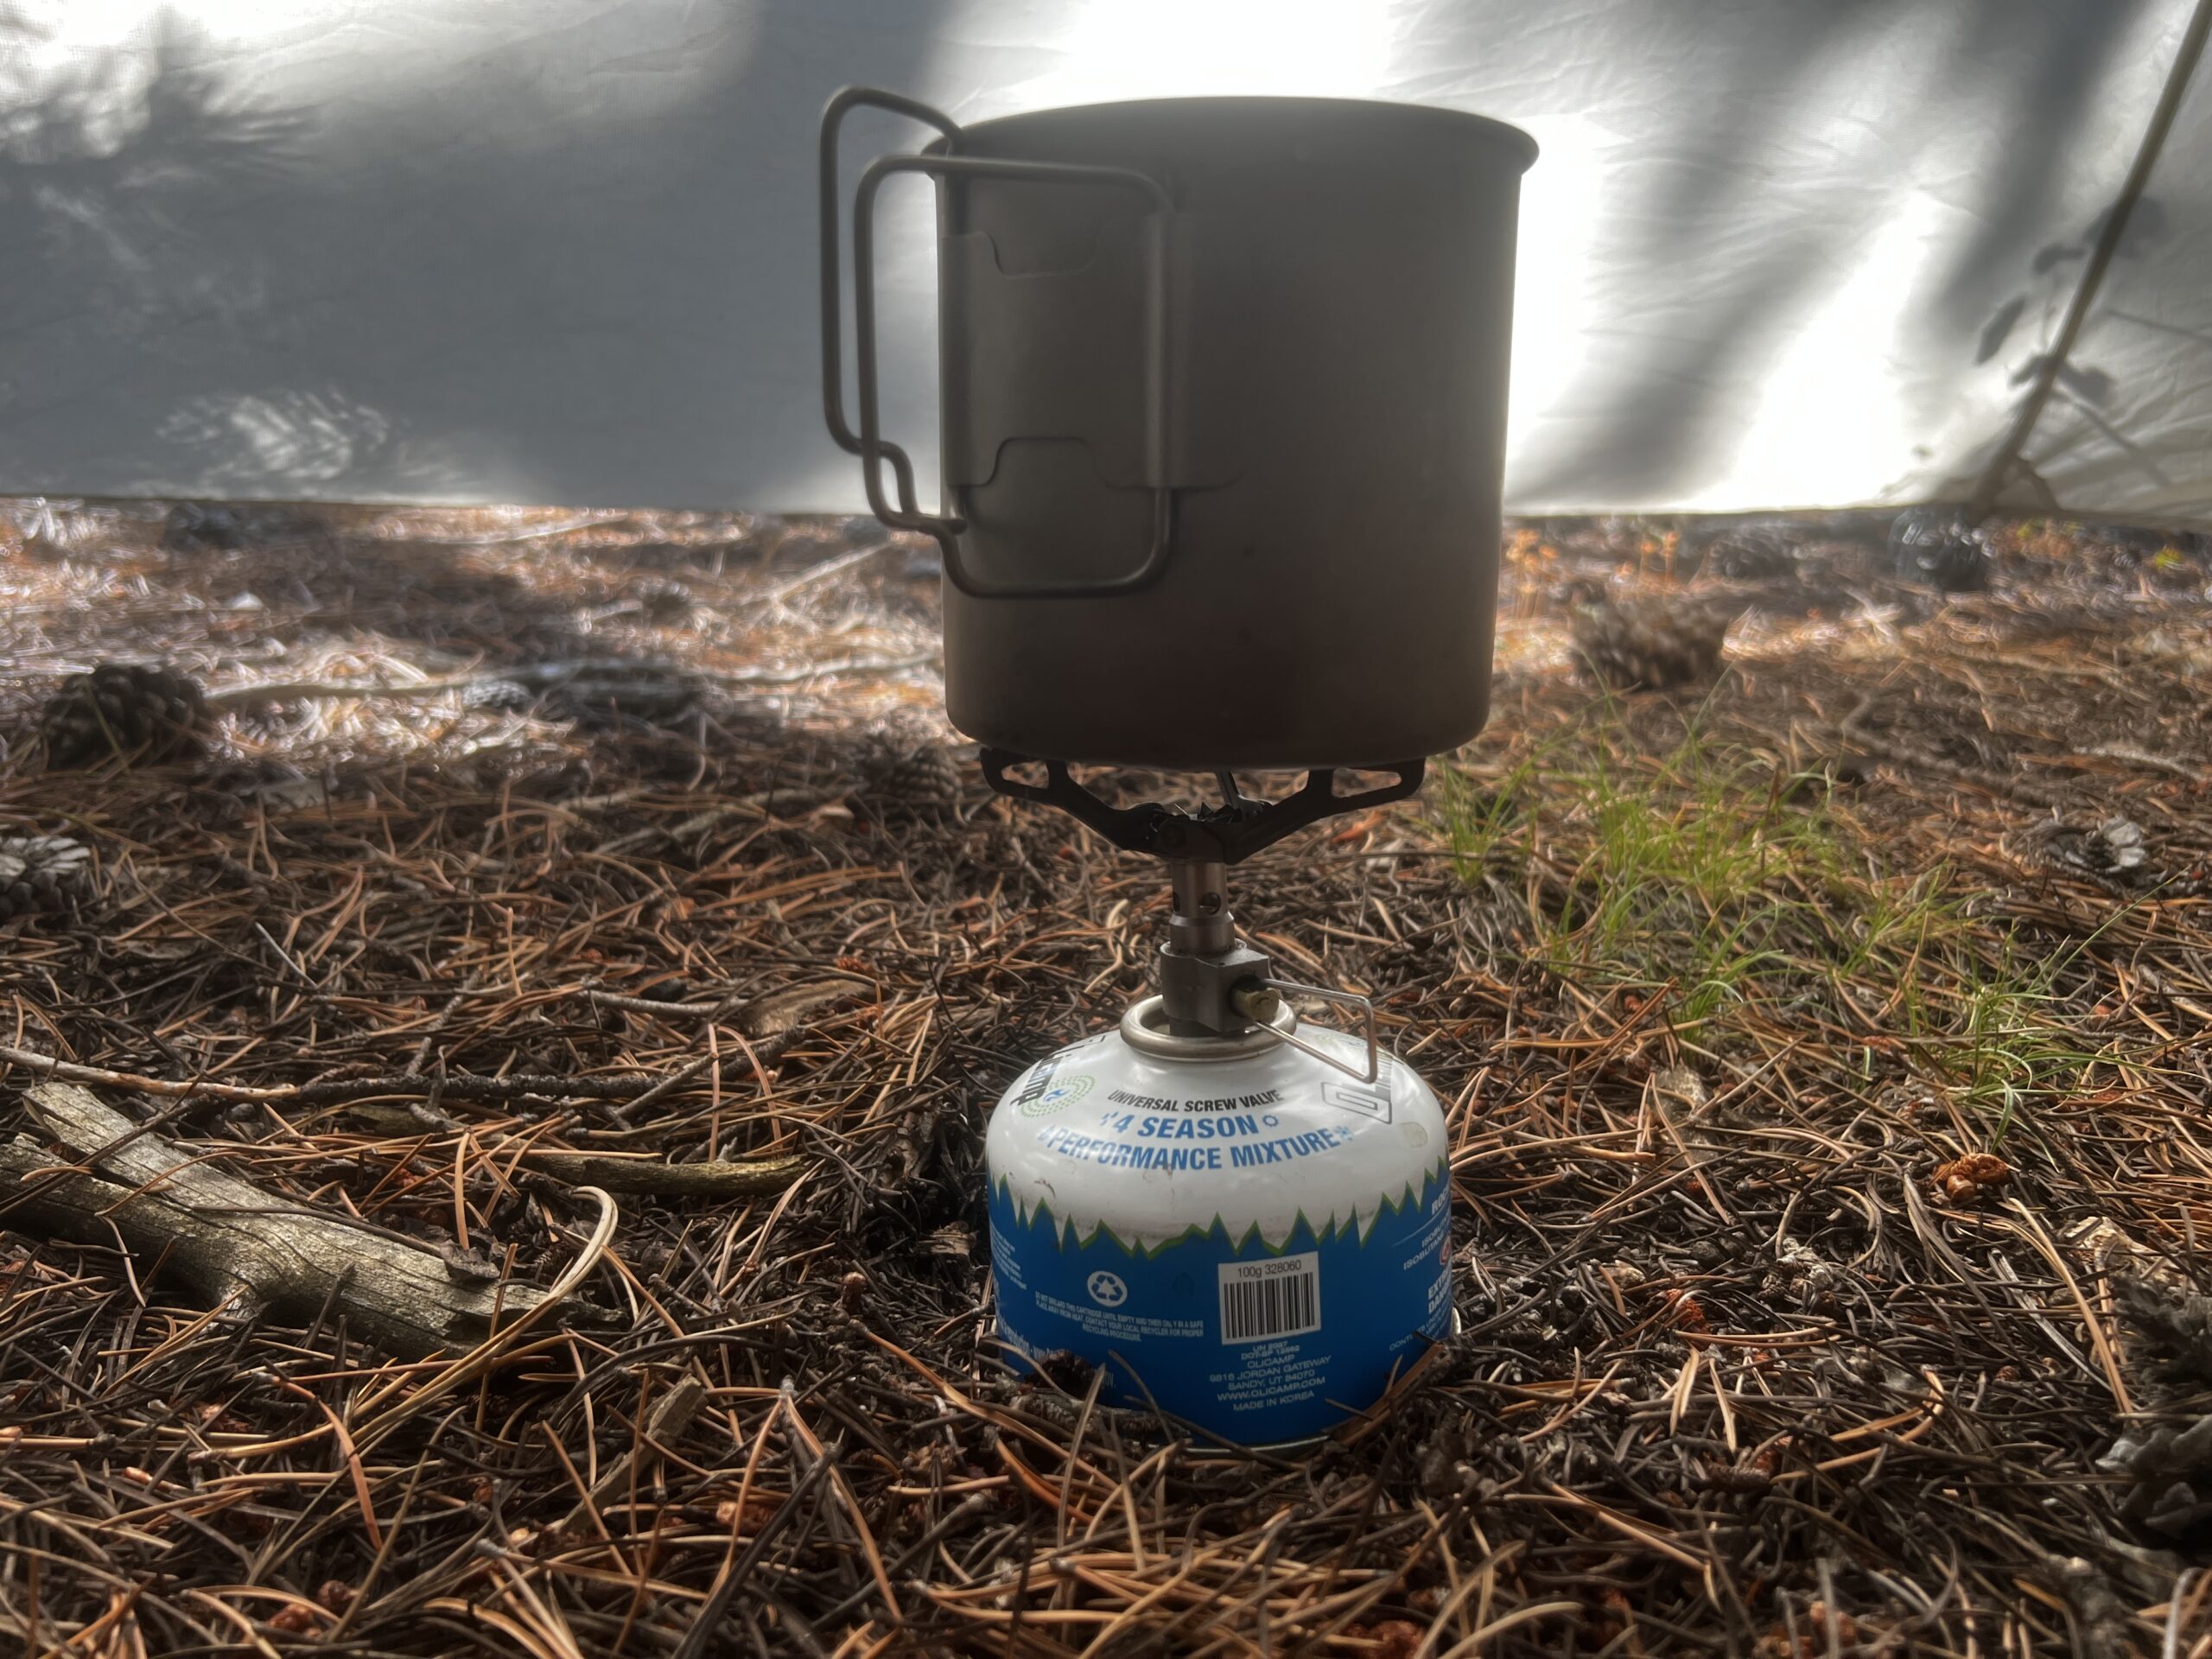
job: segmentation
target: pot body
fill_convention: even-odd
[[[955,725],[985,743],[1033,757],[1163,767],[1306,768],[1413,759],[1456,747],[1484,725],[1491,673],[1519,175],[1535,153],[1523,134],[1476,116],[1338,99],[1165,99],[1043,111],[964,128],[949,154],[1122,169],[1158,181],[1173,210],[1139,190],[1026,179],[951,176],[939,193],[944,501],[962,522],[958,551],[979,592],[946,584],[944,620],[947,703]],[[1165,569],[1141,589],[1093,598],[981,596],[990,589],[1110,581],[1142,566],[1165,513]]]
[[[1009,1361],[1026,1367],[1065,1352],[1105,1370],[1101,1398],[1134,1409],[1158,1406],[1239,1446],[1283,1445],[1319,1436],[1377,1402],[1397,1376],[1452,1328],[1446,1125],[1433,1091],[1402,1062],[1385,1057],[1375,1084],[1361,1084],[1286,1046],[1213,1061],[1166,1059],[1135,1048],[1116,1030],[1064,1048],[1024,1071],[995,1109],[986,1140],[994,1279],[1000,1333]],[[1301,1033],[1357,1064],[1364,1046],[1339,1033]]]

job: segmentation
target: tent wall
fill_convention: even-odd
[[[854,510],[857,469],[828,443],[817,412],[813,173],[816,113],[836,85],[857,80],[914,92],[965,120],[1053,104],[1185,92],[1379,96],[1476,110],[1526,126],[1546,151],[1526,181],[1509,496],[1517,509],[1747,509],[1872,504],[1962,493],[2058,323],[2096,222],[2124,176],[2190,10],[2177,0],[22,0],[0,6],[0,491]],[[2028,458],[2053,499],[2073,512],[2212,522],[2212,91],[2192,93]],[[934,475],[933,259],[924,185],[895,188],[881,232],[887,429]],[[856,120],[851,150],[914,142],[897,123]]]

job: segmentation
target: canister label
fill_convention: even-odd
[[[1440,1160],[1413,1186],[1358,1206],[1370,1219],[1325,1217],[1319,1230],[1301,1212],[1287,1236],[1271,1245],[1254,1224],[1235,1231],[1222,1216],[1153,1247],[1125,1243],[1102,1223],[1084,1230],[1055,1216],[1048,1202],[1019,1205],[1007,1179],[994,1179],[989,1199],[999,1331],[1016,1363],[1065,1350],[1104,1366],[1102,1400],[1136,1409],[1154,1404],[1231,1441],[1256,1446],[1313,1437],[1376,1402],[1402,1370],[1451,1330],[1448,1179]],[[1227,1160],[1226,1148],[1195,1130],[1191,1140],[1155,1150]],[[1074,1080],[1047,1082],[1045,1095]]]

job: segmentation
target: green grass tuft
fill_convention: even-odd
[[[1992,1145],[2032,1122],[2038,1106],[2086,1087],[2091,1069],[2114,1057],[2076,1030],[2062,1002],[2071,953],[2040,954],[1974,914],[1950,869],[1893,870],[1834,799],[1824,777],[1788,774],[1756,751],[1711,739],[1694,720],[1672,747],[1641,752],[1610,700],[1597,700],[1577,725],[1530,750],[1491,781],[1447,767],[1434,809],[1463,880],[1516,900],[1517,953],[1581,995],[1652,996],[1679,1040],[1707,1052],[1764,1052],[1800,1033],[1849,1053],[1861,1084],[1910,1077],[1982,1122]]]

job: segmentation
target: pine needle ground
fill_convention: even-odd
[[[627,1197],[568,1330],[541,1329],[480,1373],[366,1351],[338,1316],[299,1327],[219,1320],[120,1253],[0,1232],[0,1630],[28,1651],[629,1654],[2206,1654],[2212,1629],[2202,1537],[2146,1522],[2102,1459],[2117,1439],[2202,1421],[2212,1383],[2154,1356],[2113,1286],[2196,1287],[2205,1207],[2212,612],[2199,553],[2042,524],[2007,527],[1991,593],[1945,601],[1890,582],[1878,554],[1801,528],[1778,575],[1721,583],[1664,526],[1528,525],[1509,544],[1494,720],[1414,804],[1320,828],[1255,861],[1236,884],[1244,923],[1306,976],[1373,995],[1394,1042],[1450,1103],[1462,1327],[1371,1421],[1306,1457],[1220,1458],[1062,1386],[1013,1379],[992,1345],[979,1152],[987,1108],[1030,1058],[1111,1020],[1141,986],[1166,885],[1062,818],[991,800],[938,714],[933,580],[917,550],[859,525],[676,515],[289,511],[210,543],[162,547],[158,505],[18,510],[0,539],[0,833],[74,837],[94,867],[72,910],[10,925],[5,1047],[181,1086],[308,1090],[296,1104],[109,1090],[111,1103],[289,1203],[469,1252],[540,1286],[578,1259],[595,1212],[524,1154],[804,1160],[786,1191],[713,1202]],[[288,702],[222,713],[205,755],[151,767],[43,771],[37,708],[62,677],[109,658],[168,664],[207,684],[414,681],[584,658],[696,677],[652,715],[538,696]],[[1621,601],[1688,588],[1745,604],[1718,681],[1687,692],[1605,695],[1577,673],[1567,619],[1592,586]],[[641,1111],[622,1103],[632,1079],[675,1081]]]

